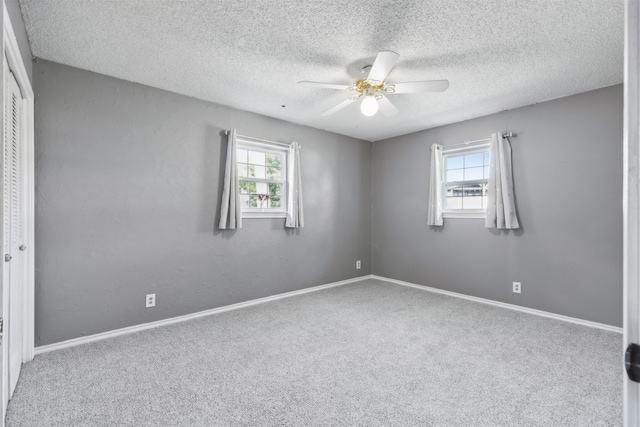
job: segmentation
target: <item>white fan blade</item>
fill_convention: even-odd
[[[373,80],[380,81],[384,81],[384,80],[398,60],[400,55],[398,53],[391,51],[380,51],[377,56],[373,64],[369,74],[368,79]]]
[[[390,101],[385,97],[383,96],[378,100],[378,104],[380,112],[386,117],[391,117],[399,113],[399,111],[397,107]]]
[[[346,85],[342,85],[329,83],[318,82],[306,81],[300,81],[299,84],[303,84],[309,86],[331,89],[343,90],[347,90],[350,86]]]
[[[355,98],[349,98],[333,107],[321,114],[323,116],[327,116],[331,115],[340,110],[344,108],[355,101]]]
[[[428,92],[438,92],[445,91],[449,86],[448,80],[434,80],[430,81],[409,82],[401,83],[397,83],[393,85],[386,85],[389,87],[394,87],[394,93],[405,93]]]

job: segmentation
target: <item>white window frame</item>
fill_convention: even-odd
[[[282,155],[283,159],[281,170],[281,180],[274,180],[254,178],[242,177],[238,176],[238,181],[247,181],[283,184],[280,197],[281,203],[280,208],[248,208],[242,207],[242,218],[286,218],[287,212],[288,180],[289,146],[285,144],[273,143],[261,140],[259,141],[244,137],[238,136],[236,142],[236,149],[241,149],[257,151]],[[238,190],[240,193],[240,186]]]
[[[442,183],[443,187],[442,196],[443,218],[457,218],[480,219],[486,218],[486,209],[447,209],[446,206],[447,203],[446,198],[447,189],[446,188],[446,170],[447,158],[479,153],[489,152],[490,144],[486,143],[480,145],[476,145],[469,147],[456,148],[448,149],[444,146],[443,153]]]

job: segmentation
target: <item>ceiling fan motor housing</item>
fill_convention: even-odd
[[[385,81],[375,81],[367,79],[363,79],[357,81],[354,86],[354,90],[355,90],[366,95],[366,91],[371,88],[375,93],[375,91],[384,90],[385,86]]]

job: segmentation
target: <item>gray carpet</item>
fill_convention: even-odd
[[[366,281],[37,356],[34,361],[25,366],[7,416],[7,426],[448,426],[622,426],[621,335],[529,315],[374,280]]]

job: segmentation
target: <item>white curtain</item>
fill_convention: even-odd
[[[237,229],[242,228],[242,212],[239,197],[239,188],[237,168],[237,158],[236,142],[237,134],[234,128],[228,136],[228,140],[226,164],[224,180],[224,186],[221,203],[221,213],[219,227],[221,229]]]
[[[443,205],[442,207],[443,199],[443,154],[442,156],[443,146],[434,143],[431,147],[431,158],[429,190],[428,213],[427,224],[433,226],[443,226]]]
[[[508,138],[503,138],[501,133],[495,133],[491,135],[490,150],[490,167],[488,189],[488,200],[485,225],[487,228],[508,229],[516,229],[520,228],[517,218],[513,186],[511,155],[511,148]]]
[[[288,159],[288,186],[287,209],[287,214],[285,223],[285,227],[290,228],[302,228],[304,224],[301,178],[300,167],[300,145],[294,141],[289,148]]]

